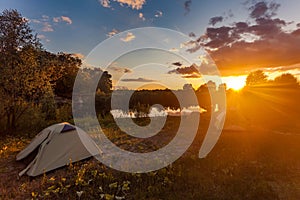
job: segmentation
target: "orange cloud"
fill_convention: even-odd
[[[116,29],[112,29],[112,31],[111,31],[106,35],[109,37],[111,37],[120,32]]]
[[[121,81],[126,82],[157,82],[155,80],[143,78],[139,77],[141,78],[124,79],[121,79]]]
[[[280,4],[261,2],[259,2],[249,8],[250,13],[249,15],[252,21],[248,22],[237,22],[230,26],[212,27],[207,28],[205,34],[194,40],[189,41],[185,45],[190,45],[189,52],[194,52],[203,47],[207,50],[217,65],[223,75],[237,75],[244,74],[256,68],[263,68],[268,67],[272,68],[282,66],[288,66],[300,63],[300,29],[285,31],[285,27],[291,23],[275,17]],[[221,21],[221,18],[213,18],[209,21],[211,25]]]
[[[126,5],[127,6],[133,9],[139,10],[142,9],[143,6],[146,2],[146,0],[114,0],[112,1],[117,2],[122,6]],[[111,8],[111,1],[109,0],[99,0],[100,4],[104,7],[107,8]]]
[[[76,57],[80,59],[83,59],[85,56],[83,54],[79,53],[72,53],[72,56]]]
[[[135,40],[135,35],[133,33],[129,32],[128,32],[126,36],[126,37],[120,39],[124,42],[129,42],[133,40],[134,38]]]
[[[62,21],[64,21],[68,24],[72,24],[72,21],[69,17],[65,16],[61,16]]]

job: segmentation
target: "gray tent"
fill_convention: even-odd
[[[101,151],[88,134],[81,129],[72,125],[68,123],[59,123],[46,128],[39,133],[32,141],[29,145],[16,156],[16,161],[30,158],[34,153],[34,157],[25,169],[18,174],[21,176],[25,173],[30,176],[36,176],[48,171],[64,166],[72,162],[74,162],[99,154]]]

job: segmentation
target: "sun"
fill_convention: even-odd
[[[232,76],[230,77],[226,77],[224,81],[226,83],[227,87],[237,91],[242,89],[245,85],[246,76]]]

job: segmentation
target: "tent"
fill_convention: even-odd
[[[101,151],[88,134],[81,129],[72,125],[68,123],[59,123],[46,128],[39,133],[26,148],[21,151],[16,157],[16,161],[22,160],[31,159],[29,164],[24,170],[19,173],[19,176],[26,174],[30,176],[36,176],[52,170],[66,165],[70,163],[78,161],[96,155],[98,155]]]

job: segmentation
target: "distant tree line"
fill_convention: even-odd
[[[226,84],[222,84],[217,87],[215,83],[210,81],[196,89],[192,88],[191,85],[185,85],[182,90],[172,90],[168,89],[162,90],[144,90],[136,91],[124,90],[116,91],[116,101],[124,102],[123,97],[129,93],[133,92],[129,102],[129,108],[122,107],[122,103],[119,103],[120,107],[118,108],[127,111],[128,109],[140,112],[147,113],[152,105],[157,104],[174,109],[196,105],[188,101],[193,92],[197,96],[198,104],[202,108],[206,109],[208,114],[217,110],[223,110],[226,106],[227,110],[227,119],[233,124],[256,126],[272,128],[285,127],[295,127],[295,125],[300,124],[300,108],[299,104],[300,100],[300,87],[296,77],[289,73],[285,73],[277,77],[273,80],[269,80],[263,71],[259,70],[250,73],[247,77],[245,87],[239,91],[226,88]],[[96,99],[96,110],[103,116],[109,113],[111,100],[109,95],[105,98],[99,96]],[[220,98],[226,98],[226,105],[220,104],[220,102],[211,102],[211,93],[214,93],[215,97]],[[180,105],[176,96],[184,96],[186,100],[184,105]],[[226,90],[226,96],[220,96],[225,94],[219,91],[222,89]]]
[[[213,81],[209,81],[208,83],[201,85],[198,89],[194,89],[191,84],[185,84],[182,89],[176,90],[166,89],[146,90],[148,89],[134,91],[128,90],[120,90],[114,91],[114,99],[115,103],[118,107],[113,108],[118,109],[125,111],[135,111],[139,112],[148,113],[151,106],[158,104],[166,108],[174,109],[175,110],[180,109],[187,108],[191,106],[199,106],[207,111],[207,113],[210,113],[216,109],[217,105],[219,109],[226,107],[225,102],[211,102],[211,95],[214,94],[216,98],[226,98],[224,92],[223,94],[221,89],[226,90],[226,84],[220,84],[219,89]],[[96,109],[101,116],[108,114],[111,109],[111,96],[106,97],[100,96],[96,96]],[[124,103],[127,96],[131,96],[129,102],[129,107]]]

